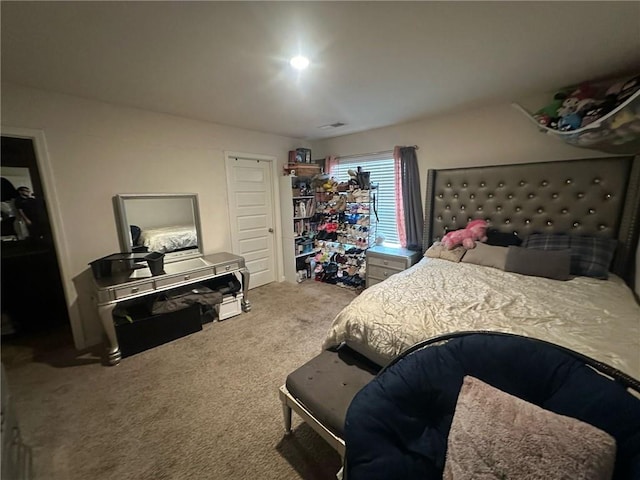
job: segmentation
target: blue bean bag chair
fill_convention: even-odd
[[[346,445],[345,474],[347,480],[406,479],[442,479],[447,451],[447,441],[464,376],[472,376],[498,389],[549,411],[586,422],[611,435],[616,443],[614,479],[640,479],[640,400],[630,393],[627,388],[640,392],[640,382],[608,366],[572,351],[546,342],[509,334],[483,332],[445,335],[417,345],[397,358],[356,394],[347,411],[344,433]]]

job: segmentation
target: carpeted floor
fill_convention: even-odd
[[[2,357],[25,442],[33,448],[35,480],[114,479],[333,479],[340,466],[340,458],[320,437],[294,415],[294,434],[284,438],[282,410],[277,391],[287,374],[318,353],[325,334],[335,314],[357,295],[353,291],[330,285],[308,281],[298,285],[276,283],[251,290],[252,311],[219,323],[207,324],[202,331],[125,359],[116,367],[102,365],[101,348],[79,353],[70,345],[70,336],[65,333],[42,342],[3,342]]]

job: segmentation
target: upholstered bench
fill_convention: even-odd
[[[347,409],[356,393],[365,385],[374,378],[380,367],[371,362],[364,357],[345,346],[335,351],[324,351],[287,376],[286,383],[280,389],[280,398],[283,404],[285,430],[287,434],[291,433],[292,409],[343,457],[346,448],[343,438],[344,421]]]

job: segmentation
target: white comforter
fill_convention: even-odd
[[[146,229],[142,230],[138,243],[147,247],[149,251],[164,253],[186,248],[197,246],[197,236],[194,226],[173,226],[153,229]]]
[[[425,258],[415,266],[367,289],[340,312],[334,320],[323,346],[327,348],[346,342],[362,353],[372,352],[371,358],[379,363],[381,359],[389,360],[413,344],[436,335],[459,331],[488,330],[513,333],[542,339],[574,350],[613,366],[636,378],[640,378],[640,306],[636,303],[630,290],[619,277],[613,275],[606,281],[585,277],[577,277],[568,281],[560,281],[511,273],[483,266]]]

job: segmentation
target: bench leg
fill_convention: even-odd
[[[284,417],[285,433],[287,435],[291,433],[292,415],[292,410],[287,404],[283,402],[283,413]]]

